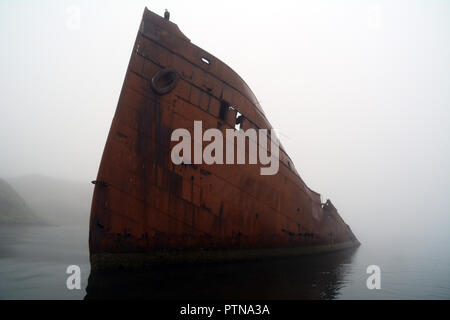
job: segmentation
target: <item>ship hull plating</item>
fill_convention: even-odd
[[[320,195],[307,187],[298,174],[284,149],[280,149],[278,174],[265,176],[260,174],[260,166],[248,164],[225,165],[187,164],[175,165],[171,159],[171,149],[175,143],[170,140],[174,129],[185,128],[194,136],[194,121],[202,121],[203,129],[216,128],[222,131],[235,128],[238,111],[241,116],[239,124],[242,129],[272,129],[253,93],[238,75],[218,59],[190,42],[172,22],[162,18],[146,9],[136,39],[118,104],[104,150],[95,186],[91,212],[89,240],[92,268],[101,269],[110,266],[142,266],[157,263],[234,260],[307,254],[338,250],[359,245],[358,241],[330,201],[322,205]]]

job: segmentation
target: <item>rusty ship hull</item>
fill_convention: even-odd
[[[132,53],[119,100],[106,143],[95,184],[91,211],[89,240],[91,264],[93,270],[114,267],[144,267],[155,263],[201,261],[214,261],[296,255],[338,250],[356,246],[360,243],[329,200],[323,205],[320,195],[307,187],[300,177],[284,149],[280,148],[278,173],[274,175],[261,175],[259,166],[247,164],[234,165],[174,164],[171,160],[171,134],[175,129],[184,128],[193,134],[194,121],[202,121],[203,129],[216,128],[222,131],[235,128],[238,111],[241,116],[239,122],[242,129],[268,129],[272,128],[256,98],[244,81],[231,69],[217,58],[191,43],[173,22],[145,9]]]

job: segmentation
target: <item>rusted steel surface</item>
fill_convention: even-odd
[[[260,175],[258,165],[174,165],[169,155],[174,143],[170,138],[172,131],[178,128],[185,128],[193,134],[193,120],[203,120],[203,129],[218,128],[222,131],[235,126],[237,109],[242,116],[242,128],[272,129],[256,98],[244,81],[232,70],[217,58],[191,43],[175,24],[145,9],[128,68],[116,111],[107,140],[95,185],[90,224],[90,255],[107,253],[111,254],[169,252],[173,250],[220,250],[324,246],[342,243],[360,244],[329,201],[323,205],[319,194],[309,189],[301,179],[285,151],[280,148],[280,168],[276,175],[268,176]],[[166,92],[159,92],[155,85],[155,79],[171,84]],[[221,112],[223,101],[235,107]]]

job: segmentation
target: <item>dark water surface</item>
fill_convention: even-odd
[[[450,250],[443,245],[413,245],[409,243],[364,243],[359,249],[319,256],[237,263],[156,268],[144,273],[100,273],[90,274],[88,251],[88,231],[86,227],[0,226],[0,299],[92,299],[115,298],[186,299],[370,299],[450,299]],[[82,273],[82,290],[67,290],[66,285],[66,268],[70,265],[79,265]],[[366,267],[373,264],[379,265],[381,269],[381,290],[368,290],[366,284]]]

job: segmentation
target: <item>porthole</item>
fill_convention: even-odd
[[[168,68],[164,68],[166,69],[161,70],[154,75],[151,80],[151,87],[157,94],[161,95],[166,94],[173,90],[176,86],[179,79],[179,75],[174,69]]]

